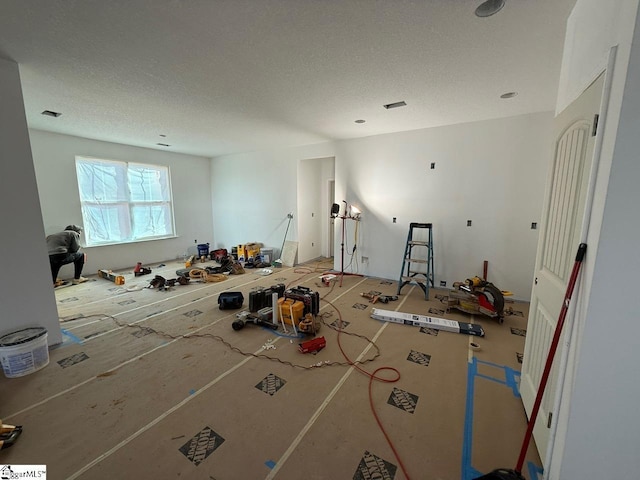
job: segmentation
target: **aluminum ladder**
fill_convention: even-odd
[[[404,286],[411,283],[416,284],[421,287],[425,294],[425,299],[429,301],[429,288],[434,286],[434,272],[432,223],[410,223],[409,229],[397,291],[398,296]],[[428,240],[414,240],[414,229],[426,229],[428,232]],[[422,265],[426,265],[426,272],[420,267]]]

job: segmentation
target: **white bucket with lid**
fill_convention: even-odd
[[[42,327],[30,327],[6,334],[0,337],[0,360],[5,376],[9,378],[14,378],[27,375],[45,367],[49,362],[49,357],[47,339],[48,335],[46,329]]]

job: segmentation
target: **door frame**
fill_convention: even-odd
[[[544,479],[548,479],[552,469],[552,465],[555,455],[561,457],[566,436],[567,421],[573,392],[573,379],[577,365],[576,360],[578,353],[584,321],[584,316],[579,313],[581,305],[575,299],[582,299],[586,303],[590,291],[596,252],[596,248],[588,249],[585,260],[582,266],[581,278],[574,293],[574,300],[571,304],[566,319],[564,340],[561,344],[560,355],[555,361],[560,361],[556,386],[556,395],[553,407],[553,415],[546,454],[542,459],[544,467]],[[596,185],[598,179],[604,134],[606,127],[610,98],[617,52],[617,46],[612,46],[610,50],[605,65],[594,73],[588,85],[584,88],[583,93],[600,75],[604,74],[604,80],[598,124],[598,129],[592,157],[592,161],[585,205],[582,227],[580,234],[580,243],[586,243],[591,223]]]
[[[327,206],[328,210],[327,213],[328,223],[326,247],[325,253],[327,258],[330,258],[334,256],[335,240],[335,219],[330,217],[331,207],[335,200],[335,178],[327,179],[327,184],[326,188],[327,194]]]

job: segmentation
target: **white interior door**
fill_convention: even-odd
[[[539,245],[537,252],[535,277],[532,293],[520,387],[522,399],[528,416],[530,416],[551,342],[564,299],[569,278],[579,244],[596,135],[596,124],[601,102],[604,79],[603,73],[584,93],[555,118],[554,129],[556,142],[554,159],[547,182]],[[533,433],[540,457],[544,459],[547,450],[552,411],[554,401],[559,362],[556,356],[543,398]]]

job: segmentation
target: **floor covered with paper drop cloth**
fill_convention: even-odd
[[[126,271],[124,287],[101,278],[55,291],[65,342],[50,351],[50,365],[23,378],[0,378],[0,416],[5,424],[23,424],[23,434],[11,448],[0,451],[0,464],[46,464],[48,479],[173,478],[219,480],[280,479],[355,479],[468,480],[499,467],[514,468],[527,423],[518,388],[529,304],[513,302],[503,324],[485,316],[447,310],[447,289],[431,289],[428,302],[419,286],[405,285],[397,301],[372,303],[360,293],[396,294],[398,280],[349,276],[324,284],[319,277],[334,265],[330,258],[291,268],[275,268],[269,276],[248,269],[221,282],[194,282],[164,291],[146,288],[154,273],[170,278],[182,265],[172,261],[141,278]],[[236,332],[231,326],[238,311],[218,309],[218,295],[229,290],[243,292],[247,309],[250,291],[280,283],[290,287],[301,285],[319,292],[322,326],[317,336],[325,336],[326,347],[315,354],[301,354],[297,344],[312,337],[297,338],[289,327],[287,332],[250,325]],[[371,319],[372,308],[451,319],[481,325],[486,336],[480,337]],[[532,442],[523,474],[530,480],[538,477],[541,462]]]

